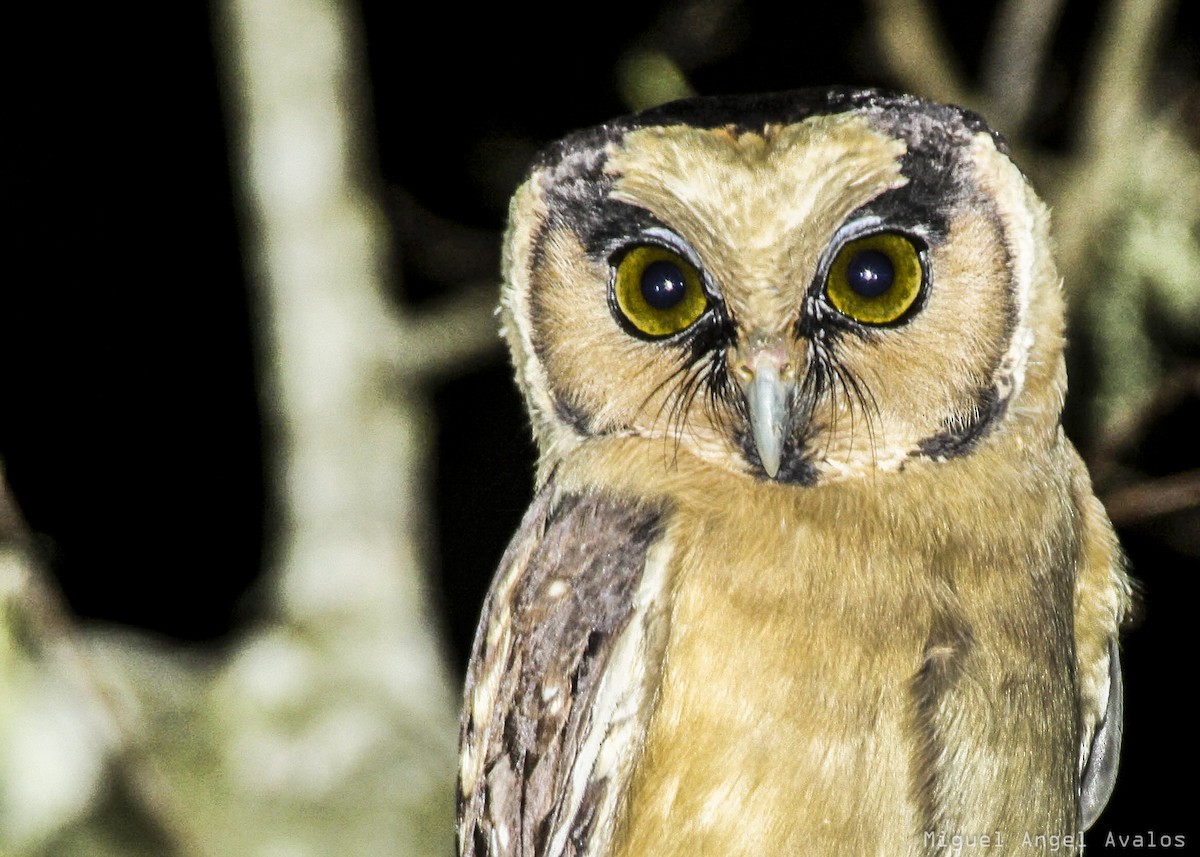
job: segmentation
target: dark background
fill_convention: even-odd
[[[256,617],[254,589],[273,521],[255,373],[254,303],[247,292],[210,9],[202,3],[132,4],[49,13],[20,8],[6,29],[3,197],[9,266],[0,294],[0,455],[10,484],[69,603],[83,619],[129,624],[192,647],[228,641]],[[528,158],[540,145],[571,129],[626,112],[612,72],[620,56],[637,43],[669,45],[701,93],[771,90],[828,83],[892,84],[873,48],[859,3],[736,4],[719,43],[687,56],[692,46],[662,3],[465,8],[459,4],[428,4],[420,24],[380,0],[363,7],[378,159],[403,265],[397,298],[416,304],[468,280],[495,278],[505,205]],[[1190,773],[1197,763],[1190,701],[1196,653],[1187,618],[1198,559],[1179,548],[1177,519],[1139,524],[1120,533],[1145,596],[1141,623],[1126,636],[1127,736],[1117,794],[1088,841],[1101,852],[1105,832],[1183,834],[1196,842]],[[438,411],[439,599],[457,665],[462,666],[486,582],[529,497],[533,457],[528,428],[502,353],[495,359],[430,391]],[[1039,143],[1069,153],[1082,69],[1091,49],[1101,3],[1068,2],[1035,118]],[[1200,402],[1186,397],[1159,418],[1124,463],[1152,477],[1196,468]],[[990,4],[936,3],[962,70],[974,76],[992,15]],[[1174,68],[1196,68],[1198,53],[1196,4],[1179,3],[1159,60]],[[1072,428],[1085,450],[1089,442],[1079,414],[1089,386],[1086,355],[1073,354]]]

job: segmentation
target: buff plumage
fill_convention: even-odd
[[[1121,689],[1117,636],[1131,592],[1111,527],[1059,422],[1065,388],[1062,294],[1049,247],[1047,213],[997,138],[978,117],[959,109],[868,89],[683,101],[574,134],[544,152],[514,196],[506,246],[502,320],[540,451],[537,495],[499,568],[484,609],[467,680],[459,777],[460,855],[910,855],[943,853],[952,836],[998,837],[1014,853],[1043,853],[1079,841],[1110,795],[1120,743]]]

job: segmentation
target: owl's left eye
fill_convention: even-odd
[[[916,302],[920,294],[924,277],[920,252],[911,239],[896,233],[880,233],[849,241],[841,247],[829,269],[825,291],[830,302],[839,312],[859,322],[875,325],[889,324],[900,320]]]
[[[707,310],[708,300],[703,288],[699,271],[678,253],[657,245],[641,245],[627,251],[617,264],[613,283],[612,298],[621,316],[640,333],[653,338],[670,336],[689,328]]]

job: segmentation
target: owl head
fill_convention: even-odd
[[[1063,390],[1061,289],[1048,246],[1047,215],[1000,141],[977,116],[960,109],[879,90],[844,90],[688,99],[575,133],[544,151],[513,198],[505,252],[504,327],[541,449],[543,470],[593,438],[625,436],[662,444],[665,462],[685,454],[754,479],[806,486],[965,456],[1009,431],[1056,432]]]

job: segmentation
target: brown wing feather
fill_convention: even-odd
[[[535,500],[502,561],[486,601],[467,676],[462,724],[458,806],[458,849],[462,857],[550,857],[551,834],[568,824],[570,831],[554,856],[584,853],[603,791],[615,785],[590,776],[581,801],[566,801],[580,748],[591,727],[591,706],[614,644],[634,613],[634,597],[645,566],[647,551],[658,535],[661,511],[620,498],[589,493],[555,496],[552,478]]]

